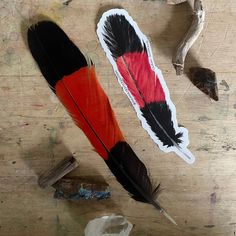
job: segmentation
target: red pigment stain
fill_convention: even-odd
[[[43,107],[43,105],[41,104],[32,104],[32,106],[37,107]]]

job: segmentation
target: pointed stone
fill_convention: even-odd
[[[217,101],[219,100],[218,95],[218,89],[216,76],[215,72],[207,68],[196,67],[192,67],[189,71],[190,72],[189,75],[191,82],[204,93],[214,100]]]

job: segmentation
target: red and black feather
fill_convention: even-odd
[[[154,205],[159,211],[164,211],[155,200],[154,194],[159,190],[153,187],[144,164],[139,159],[125,140],[116,120],[115,116],[108,99],[97,79],[94,67],[87,64],[86,60],[82,53],[68,37],[61,28],[54,23],[49,21],[42,21],[30,27],[28,31],[28,42],[30,50],[40,69],[52,89],[71,115],[77,126],[81,128],[97,151],[120,183],[131,195],[134,199]]]

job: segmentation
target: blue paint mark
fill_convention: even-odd
[[[91,199],[96,199],[100,200],[109,198],[111,195],[110,191],[109,190],[101,191],[97,191],[85,189],[81,187],[78,191],[78,192],[68,196],[63,193],[64,192],[60,190],[56,190],[54,196],[54,198],[61,199],[61,198],[73,200],[86,199],[86,200]]]

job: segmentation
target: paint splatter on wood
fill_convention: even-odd
[[[103,182],[101,183],[90,180],[86,180],[85,178],[77,177],[63,177],[63,178],[57,181],[53,186],[56,190],[54,196],[54,198],[59,199],[78,200],[83,199],[96,199],[98,200],[105,199],[109,198],[111,194],[110,189],[108,184]]]
[[[204,225],[205,228],[211,228],[215,227],[215,225]]]
[[[222,80],[220,83],[220,85],[224,86],[224,91],[229,91],[230,89],[230,88],[228,84],[225,80]]]
[[[215,205],[213,204],[215,204],[217,200],[215,191],[214,194],[213,192],[210,196],[210,200],[211,204]]]

